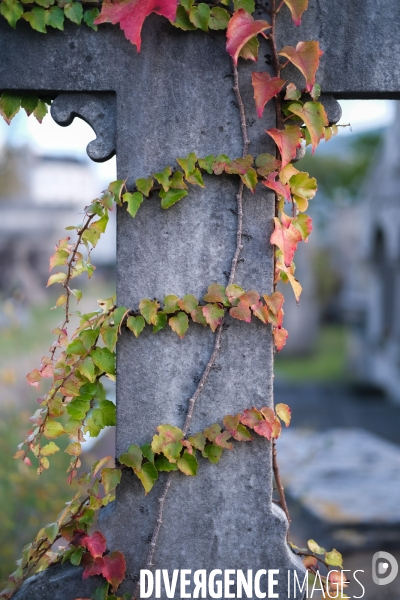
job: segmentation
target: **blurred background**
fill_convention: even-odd
[[[304,290],[298,307],[289,286],[281,286],[285,296],[285,326],[290,333],[286,348],[276,357],[275,402],[286,402],[292,409],[293,423],[278,442],[278,454],[293,521],[291,539],[302,547],[310,536],[330,549],[334,546],[346,555],[346,568],[370,570],[372,555],[376,550],[387,550],[400,559],[400,210],[400,103],[393,101],[340,101],[344,113],[341,122],[352,126],[339,129],[339,135],[318,148],[313,158],[309,154],[295,166],[317,178],[319,190],[309,209],[314,228],[308,244],[300,244],[296,257],[297,275]],[[69,458],[59,453],[52,460],[60,467],[38,477],[35,471],[12,457],[27,428],[28,418],[36,408],[36,392],[26,384],[25,376],[46,353],[53,338],[51,331],[61,317],[55,312],[49,312],[58,294],[51,288],[46,290],[49,258],[57,241],[65,236],[64,227],[79,222],[84,206],[116,178],[115,158],[99,166],[88,160],[84,148],[95,137],[89,125],[77,119],[67,128],[58,127],[48,115],[41,125],[21,112],[9,126],[0,120],[0,456],[0,581],[7,579],[21,550],[43,524],[51,522],[71,494],[64,472]],[[115,291],[115,221],[94,251],[93,262],[97,267],[90,286],[80,283],[84,292],[83,309],[95,307],[97,299],[110,297]],[[87,460],[113,453],[113,431],[86,444]],[[368,585],[365,599],[398,599],[400,583],[384,586]]]

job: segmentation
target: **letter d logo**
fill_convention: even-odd
[[[398,573],[398,564],[394,556],[389,553],[382,551],[378,551],[380,552],[375,553],[372,560],[372,577],[375,584],[380,585],[386,585],[392,582],[396,577]],[[389,573],[386,575],[384,574]]]

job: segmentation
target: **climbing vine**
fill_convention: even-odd
[[[232,60],[234,91],[239,111],[243,142],[242,156],[234,159],[223,154],[199,158],[193,152],[162,171],[140,178],[128,189],[126,181],[116,181],[86,208],[83,223],[66,228],[74,232],[75,242],[69,236],[59,241],[51,258],[48,285],[61,284],[62,292],[55,304],[65,312],[62,321],[53,331],[56,338],[47,356],[27,376],[28,383],[38,389],[45,379],[49,379],[48,391],[38,399],[39,407],[30,420],[32,426],[14,456],[29,465],[36,461],[39,474],[50,467],[51,456],[61,450],[54,440],[66,434],[71,442],[64,451],[71,456],[67,481],[77,480],[79,490],[53,523],[41,529],[33,542],[27,545],[1,597],[10,599],[28,575],[65,560],[84,566],[83,578],[102,574],[105,583],[95,590],[95,600],[117,600],[118,589],[125,577],[126,564],[122,552],[107,553],[105,537],[98,531],[91,532],[99,510],[113,500],[123,470],[130,470],[141,482],[147,495],[162,472],[168,472],[159,499],[159,511],[145,568],[151,568],[162,520],[164,503],[175,471],[194,477],[199,467],[198,456],[217,464],[224,450],[233,450],[233,442],[251,442],[255,434],[272,442],[274,474],[282,508],[290,521],[276,457],[275,440],[281,435],[281,421],[290,424],[290,408],[286,405],[245,409],[239,414],[225,416],[222,424],[215,423],[194,435],[188,435],[194,407],[220,349],[223,322],[227,317],[250,323],[254,317],[271,328],[276,351],[283,349],[288,333],[283,327],[283,295],[275,289],[271,294],[244,289],[233,282],[242,247],[243,199],[244,186],[254,193],[258,183],[275,192],[274,229],[270,241],[275,247],[275,282],[290,283],[298,302],[302,289],[295,276],[294,254],[300,241],[306,241],[312,230],[312,222],[306,211],[317,190],[317,180],[293,166],[302,145],[311,145],[313,153],[322,139],[329,140],[339,129],[330,123],[320,99],[321,89],[315,78],[322,52],[317,41],[300,41],[295,47],[285,46],[278,51],[275,34],[277,14],[286,6],[298,27],[309,0],[270,0],[269,12],[271,21],[254,20],[255,0],[221,0],[211,5],[191,0],[108,0],[101,2],[66,2],[62,0],[0,0],[0,13],[13,28],[21,18],[37,31],[45,34],[47,26],[63,30],[65,19],[97,29],[104,22],[119,24],[125,35],[140,51],[142,24],[152,11],[169,19],[173,26],[185,31],[226,30],[226,49]],[[134,218],[144,202],[158,195],[163,209],[169,209],[189,195],[191,186],[205,187],[203,173],[216,176],[224,173],[239,179],[237,198],[237,238],[227,287],[212,281],[201,300],[188,291],[181,299],[172,292],[163,298],[143,298],[136,307],[116,306],[114,297],[99,302],[99,310],[83,314],[70,308],[72,300],[81,301],[82,291],[73,287],[73,279],[85,273],[90,279],[95,269],[90,256],[107,227],[110,212],[117,204]],[[139,337],[146,327],[157,333],[168,327],[182,339],[192,322],[215,331],[214,348],[193,396],[189,400],[184,428],[160,423],[152,440],[140,447],[133,442],[111,467],[111,456],[98,461],[88,473],[78,476],[81,463],[82,442],[86,434],[95,437],[106,427],[115,425],[115,405],[107,397],[102,378],[115,379],[115,347],[122,330]],[[276,156],[266,153],[254,157],[248,153],[247,120],[239,86],[238,59],[258,61],[259,35],[270,42],[273,72],[254,72],[252,83],[257,114],[261,119],[266,103],[275,101],[276,127],[265,132],[276,144]],[[347,584],[335,569],[322,577],[319,566],[342,568],[342,556],[335,550],[328,552],[311,539],[306,550],[292,545],[311,575],[328,592]],[[41,122],[52,99],[4,92],[0,98],[0,112],[9,124],[21,108]],[[305,85],[302,91],[281,76],[289,62],[304,75]],[[69,329],[71,316],[79,316],[79,325],[72,333]],[[53,543],[62,539],[68,543],[54,552]],[[138,598],[138,585],[132,594],[123,594],[122,599]]]

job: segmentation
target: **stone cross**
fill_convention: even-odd
[[[3,19],[0,23],[0,91],[32,91],[56,97],[52,113],[57,122],[66,126],[78,115],[93,127],[97,137],[87,148],[92,160],[105,160],[117,152],[118,179],[146,177],[193,151],[199,156],[224,153],[232,157],[241,157],[243,144],[238,109],[232,87],[232,70],[223,32],[209,34],[175,30],[164,18],[153,16],[144,22],[142,51],[139,55],[117,26],[102,25],[97,33],[71,24],[64,30],[41,35],[20,22],[15,32]],[[225,453],[218,467],[202,461],[195,479],[175,474],[164,503],[164,515],[152,563],[159,569],[206,569],[279,570],[277,592],[280,598],[295,597],[287,587],[287,570],[303,579],[303,568],[286,543],[287,520],[280,508],[272,502],[271,445],[263,438]],[[165,212],[154,199],[144,203],[134,220],[123,210],[118,210],[117,304],[135,308],[140,299],[192,293],[201,298],[210,282],[228,283],[237,232],[236,197],[239,182],[229,176],[216,178],[205,177],[205,189],[192,189],[187,199]],[[278,19],[278,47],[304,40],[318,40],[324,52],[317,78],[324,92],[336,98],[397,98],[400,92],[399,36],[400,4],[397,0],[334,0],[311,0],[300,30],[294,27],[289,17]],[[183,341],[167,329],[156,336],[144,332],[138,340],[127,334],[118,342],[117,425],[117,456],[132,443],[142,444],[153,437],[157,425],[168,422],[182,428],[189,398],[193,396],[215,346],[215,334],[199,325],[191,326]],[[250,325],[227,318],[222,331],[218,356],[196,404],[190,430],[194,432],[250,406],[272,405],[273,381],[273,348],[270,330],[259,322]],[[103,512],[100,524],[110,550],[121,550],[126,555],[128,577],[122,590],[132,592],[148,557],[164,483],[162,476],[147,498],[134,476],[124,475],[114,505]],[[244,192],[243,247],[234,282],[245,288],[271,294],[273,282],[273,252],[269,241],[274,213],[274,196],[264,188],[253,194]],[[82,582],[82,568],[62,565],[30,579],[16,595],[15,599],[66,600],[89,596],[98,583],[94,577]],[[263,57],[270,51],[262,39],[259,63],[240,62],[240,82],[247,115],[251,155],[274,151],[264,130],[275,126],[273,103],[268,104],[261,122],[256,118],[250,75],[253,70],[268,70]],[[304,87],[301,75],[289,67],[283,76]]]

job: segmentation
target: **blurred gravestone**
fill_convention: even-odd
[[[105,160],[116,151],[119,179],[145,177],[193,151],[199,156],[223,153],[233,157],[242,155],[242,140],[238,110],[232,89],[231,64],[225,49],[225,34],[184,33],[174,29],[163,18],[151,17],[144,24],[142,49],[139,56],[117,27],[103,26],[96,32],[73,26],[44,36],[19,23],[15,32],[3,20],[0,24],[0,91],[29,90],[44,92],[56,98],[52,112],[58,123],[68,125],[77,114],[93,126],[97,137],[87,150],[93,160]],[[286,571],[296,569],[301,576],[303,568],[291,552],[285,540],[287,524],[284,514],[272,501],[271,446],[264,440],[258,440],[225,454],[218,467],[201,462],[197,478],[175,477],[166,500],[163,522],[154,558],[157,569],[207,569],[279,569],[278,597],[288,597]],[[207,177],[205,190],[192,190],[186,200],[164,213],[153,200],[145,203],[133,221],[125,211],[118,211],[117,297],[120,305],[135,307],[141,298],[190,293],[201,296],[212,281],[226,284],[236,243],[236,179]],[[400,6],[397,1],[364,0],[362,9],[354,3],[311,0],[300,33],[287,18],[278,29],[278,44],[295,44],[301,39],[318,39],[324,51],[318,78],[324,92],[340,97],[394,97],[400,90],[399,39],[396,25],[400,18]],[[183,426],[187,401],[193,393],[213,350],[212,332],[194,324],[183,341],[167,330],[155,337],[145,333],[137,340],[124,335],[118,345],[117,430],[117,455],[125,451],[130,444],[148,442],[160,422]],[[273,347],[269,330],[257,322],[249,325],[227,318],[221,341],[221,351],[196,406],[191,428],[193,432],[248,406],[272,404]],[[140,569],[144,568],[157,516],[162,477],[147,498],[134,480],[125,474],[114,507],[102,515],[100,527],[106,535],[109,549],[123,551],[128,561],[128,577],[122,591],[133,591]],[[272,292],[273,254],[269,242],[274,212],[274,195],[264,189],[244,196],[244,246],[234,282],[267,294]],[[80,567],[54,567],[28,581],[14,598],[71,600],[89,595],[98,582],[94,578],[82,583]],[[246,106],[252,155],[274,150],[263,130],[274,126],[274,108],[268,104],[261,123],[256,118],[250,77],[251,71],[268,69],[262,59],[257,64],[240,64],[241,91]],[[302,88],[301,78],[293,70],[289,76]],[[263,39],[260,58],[270,51]]]

